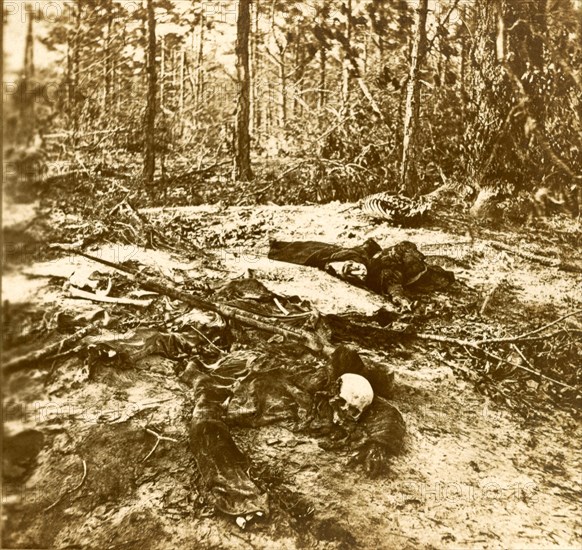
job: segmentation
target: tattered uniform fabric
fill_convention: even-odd
[[[370,238],[362,245],[358,247],[348,248],[337,245],[313,241],[304,241],[288,242],[275,240],[271,241],[268,257],[271,259],[324,269],[326,265],[332,262],[349,260],[361,263],[368,267],[374,255],[382,250],[380,246]]]
[[[398,453],[402,448],[405,426],[400,412],[382,396],[386,391],[388,373],[378,372],[372,379],[377,391],[373,404],[349,434],[332,423],[332,413],[328,400],[334,381],[346,371],[370,375],[374,369],[364,364],[354,350],[340,346],[330,362],[323,362],[307,355],[303,360],[289,359],[280,355],[266,354],[249,360],[248,354],[242,359],[232,355],[211,372],[200,372],[194,381],[196,403],[190,430],[191,448],[199,467],[205,492],[213,505],[222,512],[238,516],[259,511],[268,514],[267,495],[262,493],[248,475],[248,461],[230,437],[229,426],[256,428],[267,424],[280,423],[293,430],[316,436],[339,438],[338,446],[355,451],[360,462],[374,474],[384,467],[389,457]]]
[[[112,333],[86,337],[83,342],[94,359],[104,358],[130,366],[151,355],[160,355],[173,359],[188,356],[193,358],[181,380],[192,384],[194,405],[190,427],[190,447],[199,469],[203,493],[216,510],[236,517],[259,512],[267,515],[269,511],[268,495],[262,491],[249,476],[249,460],[237,446],[230,433],[230,427],[255,428],[275,423],[320,439],[322,447],[347,449],[355,453],[357,462],[361,463],[369,474],[375,475],[385,468],[389,458],[401,451],[405,430],[404,420],[398,410],[387,401],[393,385],[393,374],[382,366],[363,362],[355,350],[345,346],[338,347],[330,360],[319,359],[296,344],[256,343],[256,349],[233,352],[211,368],[205,366],[192,356],[197,342],[189,336],[159,333],[150,329],[138,329],[122,337]],[[371,382],[375,396],[372,405],[349,431],[333,423],[333,412],[329,403],[337,378],[347,372],[363,375]],[[239,300],[239,296],[260,290],[266,303],[268,291],[243,280],[230,283],[229,287]]]
[[[384,295],[398,302],[407,302],[403,294],[404,288],[421,291],[442,290],[454,283],[454,274],[439,267],[427,265],[425,256],[419,251],[414,243],[404,241],[383,250],[373,239],[369,239],[360,246],[351,248],[314,241],[303,241],[289,242],[273,240],[270,244],[269,258],[281,261],[314,267],[329,271],[328,267],[331,262],[352,261],[365,265],[366,275],[363,281],[363,285],[374,292]],[[347,281],[358,285],[358,282],[351,279]]]

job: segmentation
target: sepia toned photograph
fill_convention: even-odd
[[[1,549],[50,550],[577,550],[582,541],[582,0],[3,0],[3,56],[1,355],[2,452]]]

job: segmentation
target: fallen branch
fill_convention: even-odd
[[[79,289],[69,284],[66,289],[71,297],[85,299],[97,302],[127,305],[131,305],[141,307],[149,307],[153,300],[144,300],[121,297],[114,297],[93,293]]]
[[[477,347],[481,345],[496,343],[508,343],[526,340],[531,340],[533,336],[540,333],[570,317],[582,314],[582,309],[578,309],[563,316],[534,330],[515,336],[483,339],[474,341],[445,336],[426,333],[416,333],[416,337],[427,340],[448,343],[452,343],[463,346]],[[544,339],[562,333],[562,331],[558,331],[547,335],[540,335],[534,339]]]
[[[40,349],[28,353],[23,356],[13,358],[5,363],[2,370],[5,376],[27,367],[31,363],[36,363],[48,357],[59,354],[96,329],[96,325],[92,324],[78,330],[77,332],[55,343],[46,346]]]
[[[503,277],[493,285],[493,286],[488,292],[484,300],[479,312],[479,316],[483,317],[487,307],[493,296],[502,283],[505,281],[505,277]]]
[[[513,337],[506,337],[486,339],[480,341],[476,341],[477,344],[499,343],[514,342],[522,340],[527,339],[536,334],[538,334],[570,317],[582,314],[582,309],[578,309],[563,316],[539,328],[517,336]],[[543,336],[540,338],[544,338]]]
[[[65,496],[79,489],[83,484],[86,478],[87,474],[87,463],[83,458],[82,462],[83,466],[83,474],[81,479],[79,483],[74,487],[66,491],[52,504],[48,506],[44,509],[44,513],[45,512],[53,508],[62,501]]]
[[[157,438],[155,443],[152,449],[151,450],[142,461],[143,462],[147,461],[147,460],[155,451],[159,445],[160,441],[165,440],[163,441],[179,442],[176,439],[165,436],[160,435],[156,432],[155,431],[148,428],[145,428],[147,432],[153,435]]]
[[[48,247],[52,249],[58,249],[68,251],[73,251],[77,249],[82,246],[84,245],[83,240],[78,240],[72,243],[50,243],[49,242]]]
[[[156,279],[132,271],[118,264],[78,251],[78,254],[88,259],[115,269],[123,274],[127,279],[138,284],[144,288],[183,302],[203,310],[212,311],[226,318],[237,321],[245,325],[268,332],[297,340],[315,353],[322,353],[326,355],[331,355],[334,349],[324,337],[317,333],[313,333],[300,329],[280,325],[275,323],[273,319],[254,313],[248,312],[226,304],[216,304],[200,298],[192,294],[180,290]]]
[[[567,314],[556,320],[530,332],[514,337],[484,339],[479,341],[474,341],[439,335],[435,335],[424,333],[417,333],[415,336],[421,339],[446,343],[450,343],[464,347],[469,347],[477,350],[499,361],[504,362],[524,371],[528,372],[555,384],[572,390],[577,391],[577,388],[547,376],[540,372],[535,370],[508,360],[482,348],[481,345],[496,343],[509,343],[513,342],[534,339],[533,334],[537,334],[558,323],[569,317],[582,313],[582,309]],[[538,336],[535,339],[549,338],[552,335]]]
[[[564,271],[578,273],[582,273],[582,267],[578,265],[566,262],[556,258],[551,258],[538,255],[517,249],[503,243],[495,241],[489,241],[488,245],[497,250],[505,251],[536,263],[549,267],[554,267]]]
[[[109,424],[117,424],[126,422],[144,411],[158,408],[160,404],[173,400],[168,398],[166,399],[162,399],[140,404],[136,403],[128,403],[130,406],[130,411],[122,413],[120,412],[119,408],[115,409],[102,411],[98,417],[96,422],[106,422]],[[135,408],[133,406],[135,405],[140,405]],[[115,419],[110,419],[115,415]]]

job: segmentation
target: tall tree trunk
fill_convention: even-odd
[[[327,55],[325,46],[321,45],[319,52],[319,68],[318,101],[317,107],[320,118],[323,114],[323,110],[325,106],[326,102],[326,94],[325,90],[326,84],[326,67]]]
[[[196,103],[197,109],[203,100],[204,90],[204,71],[203,67],[204,59],[204,51],[205,31],[206,21],[204,15],[204,11],[200,14],[199,35],[199,40],[197,56],[197,68],[196,75],[197,73],[196,86]]]
[[[73,132],[72,141],[73,149],[76,150],[78,143],[80,109],[79,100],[81,96],[80,88],[80,73],[81,69],[80,64],[81,37],[82,33],[81,25],[82,9],[82,0],[77,0],[75,16],[75,26],[72,57],[72,89],[73,101],[72,108],[73,126],[72,130]]]
[[[250,97],[249,50],[250,18],[250,6],[251,0],[241,0],[239,4],[239,12],[237,22],[236,59],[238,87],[239,86],[236,115],[235,138],[235,155],[234,178],[238,181],[251,181],[253,177],[250,160],[250,135],[249,131]]]
[[[165,84],[166,70],[165,47],[165,39],[164,35],[161,36],[160,45],[161,60],[160,69],[160,108],[163,113],[165,98]]]
[[[352,36],[352,0],[347,0],[344,5],[346,14],[346,43],[344,46],[344,54],[342,62],[342,102],[344,110],[348,108],[350,99],[350,79],[352,63],[350,50],[352,46],[351,40]]]
[[[404,117],[403,142],[402,160],[400,174],[400,187],[402,192],[413,194],[417,191],[418,181],[418,174],[416,141],[420,110],[420,71],[425,58],[427,41],[426,36],[426,25],[428,6],[428,0],[420,0],[416,13],[414,39],[412,47]]]
[[[34,14],[28,11],[28,23],[25,44],[23,77],[21,82],[20,107],[20,140],[27,146],[31,145],[34,137],[35,125],[35,112],[34,108],[35,102],[34,97],[35,93],[33,88],[34,72],[34,57],[33,53],[34,47],[34,39],[33,26]]]
[[[286,49],[280,50],[279,71],[280,85],[281,89],[280,93],[281,97],[280,108],[280,116],[279,127],[285,127],[287,120],[287,83],[286,60]]]
[[[545,103],[543,93],[535,82],[531,86],[531,79],[527,72],[542,67],[545,26],[545,1],[515,2],[511,0],[486,0],[475,5],[477,21],[472,51],[472,106],[471,119],[466,132],[466,164],[470,181],[480,191],[472,212],[479,216],[487,211],[483,198],[491,195],[490,188],[497,187],[500,182],[509,181],[518,185],[531,166],[541,166],[539,154],[530,144],[526,123],[531,113],[535,112],[536,127],[543,134]]]
[[[466,96],[466,80],[467,58],[467,11],[465,6],[463,6],[461,18],[463,27],[462,29],[461,44],[460,76],[459,79],[459,95],[461,99],[461,108],[462,124],[464,125],[465,116],[468,99]]]
[[[249,121],[249,130],[251,134],[255,133],[258,128],[258,118],[257,109],[258,105],[257,96],[258,67],[257,60],[257,48],[258,26],[258,0],[256,0],[251,6],[251,12],[253,28],[252,32],[250,34],[250,42],[249,77],[251,82],[250,89],[250,98],[249,102],[250,106]]]
[[[109,0],[107,6],[108,10],[107,21],[105,32],[103,49],[104,61],[103,69],[104,71],[104,81],[103,102],[102,104],[103,112],[105,112],[109,104],[109,100],[111,91],[112,73],[112,67],[114,63],[112,56],[111,50],[113,18],[112,4],[112,0]]]
[[[155,168],[155,130],[156,108],[156,49],[155,18],[153,0],[146,0],[147,4],[147,64],[146,68],[147,80],[147,96],[144,123],[144,130],[143,179],[145,184],[149,185],[153,184]]]
[[[465,165],[466,164],[471,184],[478,189],[487,185],[486,166],[493,153],[494,138],[499,135],[509,101],[508,85],[499,69],[499,56],[504,54],[504,33],[499,33],[499,12],[496,0],[486,0],[475,5],[475,27],[471,55],[471,72],[469,86],[471,93],[471,119],[467,128],[465,143],[466,153]]]
[[[182,125],[183,120],[182,120],[184,108],[184,92],[185,70],[185,51],[183,47],[180,50],[180,56],[179,79],[179,109],[180,125]]]

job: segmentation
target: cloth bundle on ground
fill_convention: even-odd
[[[372,476],[384,469],[389,458],[401,450],[406,429],[400,412],[383,397],[391,385],[390,375],[380,366],[365,365],[354,350],[341,345],[328,363],[323,363],[308,354],[299,360],[283,353],[254,355],[250,352],[230,356],[211,372],[204,372],[204,368],[197,368],[193,376],[195,404],[190,431],[191,448],[200,470],[203,486],[210,501],[219,511],[236,516],[244,516],[258,512],[268,513],[267,495],[261,492],[249,476],[249,462],[231,438],[229,426],[256,427],[278,422],[295,431],[301,431],[310,435],[327,437],[334,441],[329,447],[340,446],[357,452],[356,458]],[[330,391],[335,380],[346,371],[367,376],[376,392],[372,405],[349,432],[333,423],[333,413],[329,404]]]
[[[288,242],[275,240],[270,243],[269,258],[281,261],[319,268],[358,286],[363,286],[377,293],[387,296],[399,305],[410,307],[410,303],[403,293],[404,287],[413,290],[428,291],[445,289],[454,282],[454,274],[437,266],[431,266],[426,263],[426,257],[419,251],[414,243],[404,241],[383,250],[372,238],[358,247],[348,248],[316,241],[308,241]]]

